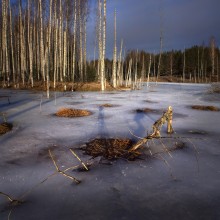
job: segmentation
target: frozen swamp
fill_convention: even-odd
[[[25,202],[17,206],[12,206],[6,196],[0,195],[0,219],[23,220],[82,220],[90,220],[119,219],[123,220],[144,219],[155,220],[159,219],[216,220],[220,218],[220,112],[202,111],[191,109],[191,105],[212,105],[220,108],[220,95],[208,93],[210,85],[180,84],[174,84],[158,83],[157,86],[143,86],[142,90],[135,91],[95,92],[82,92],[52,93],[49,100],[45,98],[46,93],[20,90],[0,90],[0,96],[10,96],[10,105],[6,97],[0,99],[0,112],[6,114],[7,121],[13,124],[13,129],[0,137],[0,191]],[[169,137],[166,133],[166,126],[162,128],[161,135],[168,138],[152,141],[143,150],[144,155],[154,155],[132,161],[120,160],[111,161],[111,165],[107,162],[100,163],[100,157],[91,160],[91,156],[85,155],[79,148],[87,142],[97,138],[130,138],[134,141],[150,132],[152,125],[171,104],[173,108],[173,127],[176,132]],[[83,161],[94,161],[93,167],[87,172],[80,172],[75,169],[68,170],[68,174],[80,179],[81,183],[77,184],[59,173],[44,180],[56,171],[55,167],[48,153],[48,148],[51,150],[61,170],[81,163],[70,153],[69,148],[73,148]],[[56,117],[55,113],[62,107],[81,109],[86,109],[92,112],[91,116],[74,118],[64,118]],[[167,152],[168,148],[178,144],[185,147]],[[112,108],[99,108],[104,103],[113,104]],[[140,112],[136,109],[151,108],[152,112]]]

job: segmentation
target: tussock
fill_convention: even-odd
[[[2,135],[12,130],[13,126],[11,123],[3,122],[5,123],[1,123],[0,126],[0,135]]]
[[[59,117],[81,117],[88,116],[92,114],[90,111],[86,110],[78,109],[62,108],[61,109],[57,111],[55,115]]]
[[[114,139],[112,138],[108,139],[103,138],[99,139],[95,139],[85,144],[87,145],[83,148],[81,149],[88,155],[95,157],[101,156],[105,158],[105,159],[112,160],[116,159],[123,158],[130,160],[133,160],[137,158],[141,154],[137,151],[129,152],[129,150],[132,145],[132,141],[129,139]]]

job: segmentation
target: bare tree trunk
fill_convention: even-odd
[[[149,86],[150,77],[151,63],[152,62],[151,59],[151,55],[150,53],[150,58],[148,67],[148,71],[147,82],[147,86]]]
[[[22,83],[24,87],[25,80],[24,69],[25,71],[24,62],[24,53],[25,55],[24,48],[24,43],[23,39],[24,41],[23,33],[24,29],[23,31],[22,17],[21,6],[21,1],[18,3],[20,3],[19,6],[19,21],[20,19],[19,26],[19,33],[20,37],[19,35],[20,41],[20,67],[21,73]]]
[[[58,65],[57,67],[58,63],[57,58],[58,48],[57,50],[58,46],[57,47],[58,43],[58,19],[56,20],[55,31],[54,46],[54,90],[56,87],[56,82],[58,74]]]
[[[214,37],[212,37],[210,43],[211,57],[212,69],[211,76],[214,76],[215,70],[215,41]]]
[[[122,54],[123,44],[123,40],[121,40],[121,45],[119,57],[118,65],[117,70],[117,74],[118,82],[121,86],[122,84],[123,77],[123,73],[122,66],[123,68],[122,61]]]
[[[47,97],[49,100],[50,94],[49,96],[50,80],[49,76],[50,70],[50,62],[51,46],[51,34],[52,18],[52,8],[53,0],[50,0],[50,6],[49,21],[48,35],[47,44],[47,51],[46,55],[47,65]]]
[[[11,8],[9,3],[10,17],[10,36],[11,52],[11,63],[12,67],[13,83],[15,87],[15,68],[14,55],[13,40],[13,36],[12,31],[13,33],[12,26],[12,13]]]
[[[32,43],[32,26],[30,20],[30,0],[28,0],[28,44],[29,60],[29,67],[30,77],[31,83],[31,87],[33,87],[33,58]]]
[[[103,46],[102,33],[102,4],[101,0],[99,0],[99,5],[98,3],[99,8],[98,12],[99,16],[99,29],[98,27],[99,31],[98,30],[99,34],[98,39],[99,45],[99,54],[98,69],[98,77],[101,81],[101,65],[103,53],[102,44]]]
[[[183,79],[182,79],[184,83],[185,81],[185,63],[186,63],[185,59],[186,61],[185,56],[185,47],[184,50],[183,57],[184,55],[183,60],[183,74],[182,72]]]
[[[45,63],[44,58],[44,45],[43,30],[43,22],[42,7],[42,0],[39,0],[39,6],[40,22],[40,63],[41,73],[44,83],[45,81],[45,76],[44,61]]]
[[[105,49],[106,45],[106,0],[104,0],[104,6],[103,4],[104,9],[103,18],[103,39],[102,48],[103,52],[102,53],[101,68],[101,91],[104,91],[105,89],[105,53],[106,47]]]
[[[62,53],[62,1],[60,0],[60,9],[59,14],[60,12],[59,17],[59,47],[58,45],[59,49],[59,69],[60,81],[63,82],[62,69],[62,56],[63,58]]]
[[[161,29],[160,42],[160,50],[158,63],[157,74],[157,78],[156,80],[157,82],[160,76],[160,71],[161,59],[162,55],[163,41],[163,34]]]
[[[173,52],[171,52],[170,59],[170,69],[171,79],[172,81],[173,73]]]
[[[72,83],[74,83],[75,72],[76,66],[75,68],[76,64],[75,66],[76,60],[76,33],[77,17],[77,0],[75,0],[74,5],[74,25],[73,29],[74,27],[73,32],[73,68],[72,66],[73,70],[72,69],[73,73],[72,78]],[[72,86],[73,88],[73,85]]]
[[[116,10],[115,8],[114,19],[114,45],[113,60],[113,67],[112,70],[113,68],[112,76],[113,86],[115,89],[117,85],[116,70],[117,54],[117,42],[116,27]]]
[[[86,83],[87,80],[87,30],[86,19],[86,15],[84,15],[84,77]],[[86,14],[87,12],[87,4],[86,6]]]

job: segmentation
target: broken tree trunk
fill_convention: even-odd
[[[153,131],[148,135],[133,145],[129,150],[129,152],[135,151],[148,141],[154,138],[159,138],[160,136],[160,131],[163,125],[167,122],[167,133],[171,134],[172,132],[173,134],[172,121],[172,117],[173,113],[172,108],[170,105],[165,113],[163,113],[162,117],[155,122],[152,127]]]

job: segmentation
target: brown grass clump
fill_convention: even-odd
[[[12,124],[5,122],[3,123],[1,123],[0,126],[0,135],[2,135],[12,130],[13,126]]]
[[[77,109],[63,108],[59,110],[58,111],[55,115],[59,117],[81,117],[88,116],[92,114],[90,111],[87,110]]]
[[[220,109],[214,106],[206,106],[198,105],[194,105],[193,104],[192,109],[198,110],[209,111],[220,111]]]
[[[130,152],[128,151],[131,146],[132,146],[132,141],[129,139],[114,139],[112,138],[108,139],[102,138],[104,139],[95,139],[85,144],[87,145],[81,150],[85,151],[85,153],[91,156],[96,157],[101,156],[109,160],[112,160],[120,158],[124,158],[129,160],[133,160],[139,156],[140,156],[140,153],[136,151],[132,152]]]

